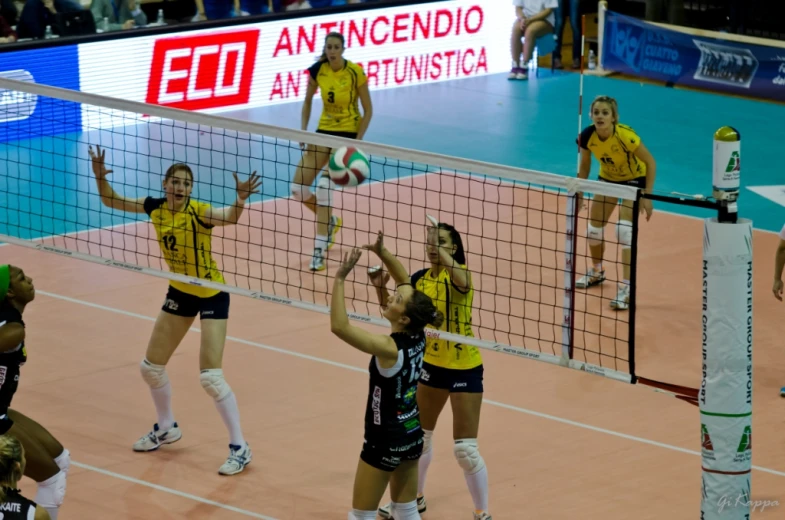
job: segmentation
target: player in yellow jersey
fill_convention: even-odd
[[[302,130],[307,130],[311,113],[313,96],[319,88],[324,107],[315,132],[347,138],[362,140],[369,126],[372,116],[372,105],[365,73],[358,65],[343,58],[344,38],[340,33],[332,32],[326,36],[323,54],[319,60],[309,68],[309,81],[302,110],[301,125]],[[332,214],[332,191],[335,187],[326,172],[319,177],[315,194],[310,191],[316,177],[329,162],[331,148],[308,144],[298,165],[292,184],[293,198],[315,213],[317,221],[316,238],[310,269],[316,271],[325,269],[325,254],[335,243],[336,236],[342,224],[341,218]],[[358,100],[362,103],[363,114],[359,111]]]
[[[427,471],[433,456],[432,437],[438,418],[448,400],[450,400],[453,416],[454,453],[458,463],[463,470],[474,504],[474,520],[492,520],[488,510],[488,473],[477,442],[483,393],[483,361],[478,347],[429,337],[417,391],[417,399],[424,436],[423,452],[419,462],[418,493],[417,503],[420,514],[426,511],[424,492]],[[473,337],[471,320],[474,291],[471,271],[467,268],[464,247],[460,233],[451,225],[432,220],[433,226],[428,229],[426,252],[431,265],[409,276],[404,267],[384,246],[381,231],[376,243],[364,247],[379,256],[397,285],[408,283],[432,298],[437,308],[446,318],[439,329],[450,333]],[[377,267],[369,269],[370,280],[376,288],[380,304],[384,308],[389,300],[386,286],[389,276]],[[392,518],[391,503],[379,508],[378,515],[388,519]]]
[[[617,101],[609,96],[599,96],[591,103],[590,112],[593,123],[581,132],[579,139],[581,157],[578,176],[586,180],[590,174],[592,154],[600,164],[599,181],[630,185],[647,192],[653,191],[656,173],[656,163],[652,155],[632,128],[619,123]],[[602,265],[604,250],[604,229],[615,208],[619,203],[618,199],[595,194],[591,205],[587,234],[593,265],[588,269],[588,273],[576,282],[576,288],[587,288],[601,283],[606,279]],[[616,233],[622,251],[623,279],[619,285],[616,298],[610,302],[611,308],[618,310],[627,310],[629,306],[629,287],[631,259],[633,208],[632,201],[625,200],[620,207]],[[646,213],[646,220],[650,219],[653,211],[651,199],[641,199],[641,211]],[[577,206],[581,208],[581,197]]]
[[[202,388],[212,397],[229,433],[231,454],[218,471],[225,476],[240,473],[251,460],[251,451],[242,434],[238,405],[234,393],[225,380],[222,368],[222,360],[226,336],[230,301],[228,292],[172,281],[148,344],[145,358],[140,365],[142,377],[150,387],[158,418],[153,430],[135,443],[133,449],[140,452],[154,451],[162,445],[176,442],[182,435],[171,408],[171,388],[165,367],[199,313],[201,322],[200,381]],[[148,214],[155,229],[164,258],[172,272],[220,283],[225,281],[211,254],[212,227],[236,224],[243,212],[246,201],[262,183],[255,171],[246,181],[241,182],[235,173],[237,199],[233,205],[215,209],[209,204],[192,199],[193,173],[188,165],[180,163],[168,167],[163,182],[164,198],[127,198],[115,192],[106,177],[113,171],[106,169],[105,151],[91,146],[89,152],[102,203],[116,210]]]

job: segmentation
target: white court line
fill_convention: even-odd
[[[253,518],[264,520],[277,520],[275,518],[245,510],[232,506],[217,502],[194,495],[169,488],[107,470],[73,461],[70,462],[72,466],[99,473],[107,476],[150,488],[177,496],[237,513]]]
[[[701,456],[700,452],[652,440],[598,427],[552,415],[523,408],[492,400],[482,399],[485,404],[557,422],[575,427],[669,450],[696,456]],[[367,374],[367,369],[341,363],[318,357],[291,351],[227,335],[227,340],[270,351],[333,366],[360,373]],[[43,291],[35,291],[39,294],[81,305],[101,310],[149,321],[155,323],[155,318],[123,310],[116,308]],[[754,470],[785,478],[785,472],[753,465]],[[189,331],[200,332],[199,328],[193,327]]]

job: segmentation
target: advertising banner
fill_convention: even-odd
[[[780,101],[785,101],[785,49],[696,36],[668,29],[633,18],[608,11],[605,20],[605,34],[601,56],[603,69],[675,84]]]
[[[60,134],[82,130],[81,121],[81,112],[78,104],[35,96],[25,93],[0,89],[0,142]],[[78,52],[76,46],[66,46],[46,49],[41,49],[4,53],[0,54],[0,77],[64,88],[79,90]]]
[[[511,12],[509,5],[465,0],[452,0],[406,6],[357,11],[186,32],[84,44],[79,46],[81,90],[124,99],[211,113],[296,101],[304,97],[308,81],[307,70],[321,55],[326,35],[333,30],[345,36],[345,58],[359,64],[365,70],[371,91],[402,86],[446,81],[506,71],[509,67],[509,37],[509,29]]]

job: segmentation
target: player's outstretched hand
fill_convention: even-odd
[[[105,179],[108,174],[112,173],[112,170],[107,170],[105,164],[105,150],[101,150],[100,146],[96,145],[96,151],[93,150],[92,145],[89,145],[88,150],[91,159],[93,172],[96,177],[96,179],[101,180]]]
[[[258,187],[263,183],[255,170],[246,181],[242,182],[238,179],[237,173],[232,173],[236,182],[236,188],[239,198],[244,201],[248,199],[252,193],[259,193]]]
[[[351,252],[344,255],[344,259],[340,267],[336,273],[336,279],[345,279],[347,275],[351,272],[362,254],[362,250],[358,248],[353,248]]]
[[[381,255],[384,249],[383,236],[383,231],[379,231],[378,233],[376,242],[373,244],[367,244],[361,247],[363,249],[368,250],[374,253],[378,256],[382,256]]]
[[[773,292],[776,299],[780,301],[783,301],[783,282],[780,280],[775,280],[774,284],[773,285]]]

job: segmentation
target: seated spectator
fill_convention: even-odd
[[[512,0],[515,7],[516,17],[512,30],[511,44],[512,62],[512,68],[508,78],[511,79],[524,80],[528,78],[527,73],[528,64],[531,60],[537,39],[547,34],[554,32],[555,18],[554,10],[558,7],[558,0]],[[522,46],[524,55],[521,57]],[[524,43],[520,42],[523,37]]]
[[[0,0],[0,17],[4,18],[6,23],[10,26],[16,26],[17,24],[19,14],[17,8],[16,4],[14,0]]]
[[[17,37],[16,33],[6,21],[4,17],[0,16],[0,43],[12,43],[16,41]]]
[[[92,0],[90,8],[97,27],[105,31],[113,31],[130,29],[136,26],[143,26],[147,25],[147,18],[145,14],[141,9],[137,0]],[[104,27],[103,21],[106,17],[108,21],[108,27]]]
[[[240,15],[242,11],[240,3],[240,0],[195,0],[197,9],[197,13],[193,19],[193,21],[228,19]]]
[[[83,11],[82,7],[78,4],[70,0],[26,0],[24,6],[20,15],[17,27],[17,33],[19,38],[30,38],[37,39],[44,38],[47,26],[51,26],[53,34],[61,34],[60,19],[58,15],[73,12]]]

